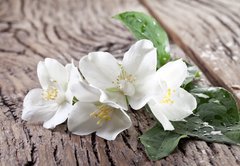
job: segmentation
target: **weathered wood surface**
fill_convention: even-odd
[[[194,140],[188,140],[182,141],[178,149],[170,156],[162,160],[155,162],[150,162],[147,158],[143,150],[143,146],[138,142],[138,136],[150,126],[152,125],[152,119],[147,116],[143,111],[134,111],[130,113],[133,123],[132,127],[118,136],[115,141],[106,141],[93,135],[83,137],[72,135],[67,131],[66,125],[61,125],[52,131],[44,129],[41,125],[31,125],[21,120],[22,101],[28,90],[39,86],[36,73],[37,62],[46,57],[50,57],[55,58],[64,63],[69,62],[73,59],[77,61],[81,56],[85,55],[89,52],[99,50],[108,51],[118,56],[125,52],[134,41],[130,33],[117,22],[110,18],[118,12],[129,10],[147,11],[144,5],[137,1],[105,0],[98,1],[90,0],[74,1],[64,0],[54,1],[44,0],[40,1],[24,0],[0,0],[0,126],[0,165],[105,165],[198,165],[240,165],[240,148],[236,146],[231,146]],[[180,53],[176,48],[173,51]],[[202,66],[203,71],[208,71]],[[227,69],[233,70],[228,65]],[[185,22],[181,22],[183,27]]]
[[[204,72],[209,80],[215,85],[222,86],[233,92],[240,102],[240,73],[239,75],[240,67],[240,1],[238,0],[183,0],[179,1],[175,0],[156,0],[150,1],[146,0],[142,0],[142,2],[149,10],[161,23],[168,32],[173,41],[181,47]]]

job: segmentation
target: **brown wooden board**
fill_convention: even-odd
[[[92,51],[108,51],[117,56],[121,56],[130,46],[134,41],[132,35],[118,22],[110,18],[120,12],[130,10],[147,11],[143,5],[137,1],[129,0],[103,0],[99,1],[89,0],[62,0],[56,1],[44,0],[40,1],[26,0],[0,0],[0,127],[0,165],[84,165],[188,165],[236,165],[240,164],[239,153],[240,155],[240,148],[236,146],[230,146],[214,143],[207,143],[203,141],[193,140],[184,140],[180,142],[180,146],[173,154],[166,158],[156,162],[149,161],[138,138],[146,129],[153,125],[153,120],[143,111],[129,111],[133,124],[131,128],[119,135],[115,141],[106,141],[93,135],[79,137],[68,132],[65,124],[61,125],[53,130],[47,130],[43,128],[41,124],[32,125],[21,120],[22,102],[25,95],[31,89],[40,86],[38,82],[36,71],[37,63],[47,57],[55,58],[63,63],[71,62],[72,58],[77,62],[83,56]],[[173,48],[173,52],[177,54],[182,54],[177,48]]]

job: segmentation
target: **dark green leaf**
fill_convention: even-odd
[[[240,144],[240,123],[237,124],[230,127],[224,128],[225,132],[223,133],[229,138],[230,138],[234,141],[238,143],[239,146]]]
[[[234,144],[240,144],[240,130],[239,115],[238,108],[236,102],[230,92],[222,88],[202,88],[198,89],[194,89],[190,92],[196,97],[198,102],[198,106],[195,112],[197,116],[193,115],[187,118],[186,117],[186,122],[173,122],[174,127],[176,132],[180,134],[184,134],[202,139],[206,141],[212,142],[216,142]]]
[[[158,124],[152,128],[145,133],[140,137],[141,142],[144,146],[147,154],[150,159],[153,160],[157,160],[167,156],[176,148],[180,139],[183,138],[187,137],[187,135],[178,134],[173,132],[168,131],[164,131],[160,124]]]
[[[239,122],[239,111],[235,100],[231,93],[226,90],[222,88],[216,87],[213,87],[209,88],[200,88],[191,90],[191,93],[196,97],[198,102],[198,106],[196,110],[195,109],[195,113],[199,114],[201,119],[211,124],[212,125],[216,125],[218,126],[224,123],[227,125],[230,125]]]
[[[225,126],[224,125],[220,126],[215,126],[211,125],[206,122],[202,121],[199,116],[191,116],[187,118],[186,117],[186,122],[173,122],[173,124],[175,128],[175,132],[180,134],[184,134],[189,136],[196,137],[203,140],[210,142],[215,142],[233,144],[240,144],[240,124],[237,124]]]
[[[72,100],[72,105],[73,105],[78,102],[78,99],[74,96]]]
[[[147,39],[152,41],[154,45],[157,49],[158,61],[158,68],[168,62],[170,58],[170,54],[166,51],[166,48],[169,47],[169,43],[168,38],[166,33],[163,29],[157,22],[154,18],[143,13],[139,12],[125,12],[119,14],[113,17],[121,21],[134,35],[137,39]]]

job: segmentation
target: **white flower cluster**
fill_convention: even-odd
[[[110,54],[106,52],[93,52],[82,58],[79,63],[80,72],[73,64],[62,65],[54,59],[46,58],[44,62],[39,62],[37,69],[38,76],[42,89],[34,89],[28,92],[24,100],[23,107],[22,119],[32,122],[44,122],[43,126],[49,130],[66,121],[68,128],[72,133],[79,135],[86,135],[95,132],[98,136],[108,140],[114,140],[119,133],[130,127],[132,123],[130,118],[125,111],[127,111],[130,104],[132,109],[137,110],[148,104],[152,112],[165,130],[175,130],[170,121],[180,121],[189,116],[196,107],[196,99],[189,93],[180,87],[188,74],[186,65],[181,59],[168,63],[156,71],[157,61],[156,49],[150,40],[141,40],[137,42],[125,53],[122,61],[118,61]]]

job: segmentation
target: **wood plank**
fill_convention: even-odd
[[[0,131],[0,165],[94,165],[208,165],[220,165],[225,163],[232,165],[240,162],[236,157],[240,150],[235,146],[230,146],[215,144],[209,144],[202,141],[193,140],[189,141],[181,141],[180,147],[173,154],[166,158],[156,162],[152,162],[148,160],[138,139],[138,136],[153,124],[153,120],[142,111],[135,111],[129,112],[133,123],[132,127],[118,136],[115,141],[106,141],[97,137],[93,134],[88,136],[81,136],[71,135],[67,130],[66,125],[61,125],[53,130],[47,130],[43,128],[41,124],[37,125],[31,125],[21,120],[22,102],[28,90],[39,86],[36,73],[37,62],[46,57],[56,58],[63,63],[70,62],[71,59],[78,60],[89,52],[101,50],[110,52],[117,56],[119,56],[129,48],[134,41],[131,34],[119,23],[111,19],[111,16],[121,11],[132,10],[146,11],[142,5],[136,1],[109,0],[95,1],[91,0],[73,1],[66,0],[52,1],[45,0],[39,1],[23,0],[19,1],[13,0],[0,0],[0,122],[1,126]],[[185,55],[177,48],[171,49],[177,54]]]
[[[66,0],[54,1],[38,1],[24,0],[20,1],[10,0],[0,1],[0,96],[0,108],[1,106],[0,117],[1,128],[0,131],[0,165],[99,165],[109,165],[146,164],[151,163],[147,159],[142,147],[138,141],[138,136],[151,121],[151,119],[146,119],[143,114],[130,113],[135,124],[132,128],[122,134],[113,142],[108,142],[93,135],[83,137],[72,135],[67,131],[66,125],[62,125],[52,131],[44,129],[41,124],[37,125],[29,124],[21,120],[22,102],[28,90],[39,86],[36,71],[38,61],[46,57],[50,57],[55,58],[63,63],[71,62],[71,59],[78,60],[89,52],[98,50],[110,52],[117,56],[122,55],[134,41],[129,32],[121,26],[119,22],[113,20],[111,16],[126,10],[144,10],[138,2],[133,1],[129,2],[105,0],[103,1],[70,1]],[[143,121],[142,125],[137,121]]]
[[[142,2],[164,27],[168,32],[173,41],[181,47],[203,71],[211,82],[215,85],[224,87],[233,92],[240,102],[240,77],[239,73],[240,69],[240,15],[239,11],[240,7],[240,1],[236,0],[231,0],[227,1],[223,0],[210,0],[212,1],[204,0],[183,0],[179,1],[175,0],[155,0],[151,1],[145,0],[141,0]]]

